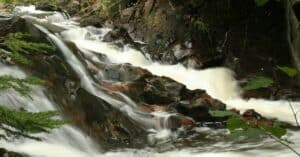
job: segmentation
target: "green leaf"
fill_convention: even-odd
[[[231,131],[230,136],[229,134],[229,138],[233,139],[242,137],[247,138],[252,138],[260,136],[264,134],[265,133],[261,130],[257,128],[247,128],[249,129],[241,130],[237,130]]]
[[[270,1],[268,0],[255,0],[255,4],[259,7],[261,7],[268,3]]]
[[[292,78],[293,77],[295,77],[298,73],[297,69],[291,67],[283,66],[278,66],[278,69],[285,73],[287,75]]]
[[[239,117],[233,117],[235,118],[231,118],[227,120],[227,127],[231,132],[237,129],[246,129],[250,127],[246,122],[246,121],[243,120]]]
[[[216,117],[225,117],[238,116],[238,114],[234,112],[230,111],[226,111],[216,110],[212,111],[214,110],[210,110],[209,113],[211,116]]]
[[[244,87],[245,90],[253,90],[261,88],[266,88],[272,85],[274,82],[273,80],[267,77],[261,76],[257,76],[252,78],[248,81],[248,82]]]
[[[281,123],[278,121],[274,121],[272,126],[271,127],[269,126],[261,126],[262,128],[273,135],[278,138],[280,138],[286,134],[287,133],[286,129],[281,127]]]

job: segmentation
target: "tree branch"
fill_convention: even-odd
[[[15,131],[6,127],[2,125],[1,127],[0,125],[0,128],[4,130],[6,132],[15,136],[20,136],[31,139],[39,141],[41,141],[41,139],[37,137],[31,136],[20,131]]]
[[[295,110],[293,106],[294,105],[292,105],[290,100],[288,100],[289,105],[293,113],[293,117],[294,116],[297,127],[300,127],[299,120],[298,122],[297,113],[300,111],[296,112]]]

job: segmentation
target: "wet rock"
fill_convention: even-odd
[[[122,28],[116,28],[118,29],[114,29],[108,33],[103,37],[103,41],[106,42],[111,42],[118,41],[120,42],[121,40],[121,44],[122,46],[126,44],[130,44],[135,45],[134,41],[132,39],[129,35],[126,29]]]
[[[80,11],[81,7],[81,1],[83,0],[63,0],[65,1],[61,1],[60,4],[63,8],[64,9],[68,12],[71,16],[76,14]]]
[[[0,20],[0,35],[1,37],[5,36],[9,33],[11,32],[24,31],[26,30],[26,27],[23,26],[27,24],[26,23],[25,20],[19,17],[15,17],[15,16],[6,20]]]
[[[139,125],[134,123],[132,119],[131,119],[119,110],[113,107],[109,104],[102,100],[90,94],[83,89],[79,89],[76,94],[77,96],[72,106],[66,108],[67,113],[69,114],[70,118],[74,120],[77,125],[84,130],[101,144],[101,146],[107,149],[113,148],[128,147],[142,147],[146,143],[145,140],[146,132]]]
[[[151,104],[155,103],[156,104],[168,104],[174,102],[176,102],[180,100],[180,96],[183,89],[185,89],[185,86],[174,81],[168,78],[162,77],[151,77],[153,78],[148,78],[145,80],[146,82],[142,96],[146,102],[150,103]]]
[[[115,64],[105,64],[107,65],[103,65],[102,70],[103,76],[105,80],[115,81],[120,82],[129,82],[136,81],[143,78],[148,76],[152,74],[146,70],[142,69],[143,68],[134,67],[129,64],[123,64],[119,65]]]
[[[210,116],[209,111],[210,110],[222,110],[226,109],[226,105],[219,101],[211,97],[204,91],[197,91],[195,96],[194,97],[190,99],[184,100],[174,106],[177,111],[182,114],[191,117],[196,121],[201,122],[209,121],[213,121],[215,118]]]
[[[146,139],[146,130],[139,125],[135,123],[133,119],[130,119],[128,115],[120,111],[121,106],[117,107],[114,107],[100,98],[91,94],[80,87],[80,80],[66,62],[56,55],[41,58],[35,62],[37,66],[33,69],[30,70],[42,78],[45,78],[47,87],[50,93],[48,93],[64,112],[69,119],[77,126],[98,142],[101,148],[105,150],[120,148],[139,148],[147,144]],[[111,97],[121,101],[124,101],[120,95],[114,93],[110,93],[113,89],[112,87],[108,87],[103,84],[104,92],[108,91],[108,93]],[[115,89],[115,91],[120,90],[121,89]]]
[[[113,80],[116,82],[108,81],[101,81],[100,85],[107,90],[113,92],[121,92],[125,94],[137,102],[139,107],[142,111],[152,113],[150,112],[160,111],[177,112],[183,115],[191,117],[197,121],[205,121],[213,119],[208,113],[209,110],[221,110],[225,109],[225,105],[219,101],[210,97],[205,91],[199,90],[192,91],[188,90],[185,86],[169,78],[164,77],[160,77],[154,76],[147,71],[140,68],[130,66],[130,65],[116,65],[112,66],[106,66],[107,73],[104,74],[106,80]],[[123,72],[123,68],[128,69]]]
[[[3,148],[0,148],[0,156],[3,157],[28,157],[28,156],[23,154],[9,151]]]
[[[250,110],[245,111],[242,115],[243,118],[251,124],[255,126],[270,126],[270,128],[273,124],[273,121],[264,117],[258,113],[254,110],[252,109],[248,109]]]
[[[54,11],[63,12],[63,10],[57,6],[52,5],[44,3],[38,3],[40,4],[36,5],[36,9],[38,10],[49,11]]]
[[[155,112],[166,112],[168,109],[166,106],[157,104],[150,104],[152,105],[148,104],[142,103],[137,105],[139,106],[138,107],[143,111],[148,113]]]
[[[79,21],[80,23],[80,25],[81,27],[92,26],[99,28],[100,28],[102,27],[104,22],[100,19],[97,18],[93,16],[92,17],[84,18]]]
[[[129,116],[121,112],[118,107],[115,108],[110,104],[101,99],[96,96],[92,95],[88,92],[80,87],[80,81],[68,65],[61,66],[65,62],[58,59],[49,58],[49,59],[42,61],[47,63],[41,64],[40,62],[40,67],[33,70],[39,75],[41,75],[46,78],[47,86],[51,96],[56,103],[60,105],[59,107],[64,110],[64,114],[71,119],[73,123],[84,131],[96,141],[97,141],[102,149],[106,150],[118,148],[138,148],[142,147],[147,143],[144,136],[146,136],[145,130],[138,124],[134,123],[134,120],[130,119]],[[113,97],[122,101],[122,98],[117,95],[110,95]],[[64,68],[68,69],[65,72]]]

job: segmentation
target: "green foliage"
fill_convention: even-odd
[[[14,33],[8,34],[4,41],[4,45],[7,47],[8,51],[5,50],[0,48],[0,56],[5,57],[11,58],[11,60],[17,63],[28,65],[33,63],[25,56],[28,55],[47,54],[51,52],[55,51],[55,48],[49,44],[43,43],[37,40],[27,33],[23,33],[17,32],[19,33]]]
[[[264,126],[263,128],[267,131],[271,133],[273,135],[278,138],[280,138],[287,133],[286,129],[285,129],[281,127],[281,123],[278,121],[274,121],[272,127],[268,126]]]
[[[265,5],[270,1],[268,0],[255,0],[255,4],[259,7],[261,7]]]
[[[90,14],[91,13],[100,12],[104,15],[106,16],[110,16],[121,15],[119,14],[121,10],[129,7],[135,5],[135,2],[136,4],[137,0],[98,0],[94,3],[87,3],[87,6],[83,7],[83,10],[91,10]]]
[[[25,54],[47,54],[48,52],[52,52],[56,49],[54,47],[49,45],[45,43],[39,42],[35,39],[29,34],[25,33],[12,33],[8,35],[6,41],[5,39],[5,43],[10,50],[14,53]]]
[[[15,78],[11,76],[0,76],[0,90],[12,88],[13,89],[23,96],[28,96],[29,98],[29,92],[31,92],[31,88],[30,85],[39,85],[44,83],[44,81],[38,78],[34,77],[28,77],[24,79]]]
[[[286,129],[282,128],[280,122],[278,121],[273,121],[273,122],[272,126],[264,124],[264,123],[261,124],[257,123],[253,123],[250,121],[245,120],[245,119],[236,113],[235,112],[227,111],[222,111],[216,110],[218,111],[210,111],[211,116],[216,117],[224,117],[228,118],[226,122],[227,128],[230,132],[229,138],[233,139],[242,137],[245,138],[249,138],[258,137],[264,135],[270,134],[280,139],[282,136],[286,134]]]
[[[243,88],[246,90],[253,90],[261,88],[266,88],[272,85],[274,82],[273,80],[267,77],[261,76],[256,76],[252,78],[251,78]]]
[[[211,116],[216,117],[227,117],[240,116],[236,113],[231,111],[226,111],[214,110],[210,110],[209,113]]]
[[[208,32],[209,30],[209,25],[203,21],[198,19],[196,20],[194,20],[193,23],[194,27],[198,30],[202,31],[203,32]]]
[[[4,138],[6,139],[11,136],[15,136],[17,137],[21,136],[34,139],[39,139],[30,135],[31,134],[43,132],[48,132],[49,129],[57,128],[66,123],[66,121],[57,119],[58,112],[56,111],[41,112],[35,113],[28,112],[24,110],[19,111],[11,110],[7,108],[0,105],[0,127],[4,132],[6,134],[0,134],[0,138]],[[13,61],[17,63],[26,64],[32,64],[28,57],[29,56],[40,54],[46,54],[55,50],[55,48],[45,43],[43,43],[34,38],[30,34],[24,33],[11,33],[6,36],[3,40],[4,41],[1,45],[0,52],[0,57],[5,58],[9,58]],[[0,90],[12,89],[16,91],[21,95],[30,97],[29,93],[32,91],[31,85],[37,85],[44,84],[44,81],[38,78],[34,77],[28,77],[23,79],[17,78],[10,76],[0,76]]]
[[[254,128],[248,127],[250,128],[245,128],[241,129],[231,130],[231,132],[229,136],[230,139],[234,139],[242,137],[247,139],[248,138],[253,138],[258,137],[263,134],[263,131],[259,130],[261,129]]]
[[[1,105],[0,106],[0,127],[6,134],[0,134],[0,138],[6,138],[12,136],[17,137],[22,136],[27,138],[38,139],[38,138],[32,136],[29,134],[33,134],[43,132],[47,132],[51,129],[57,128],[65,124],[66,121],[55,118],[60,114],[56,111],[51,111],[34,113],[23,110],[18,111],[12,110]],[[11,76],[0,76],[0,90],[7,89],[11,88],[18,92],[24,96],[29,96],[29,92],[31,91],[31,85],[39,85],[44,83],[44,81],[38,78],[34,77],[28,77],[24,79],[15,78]]]
[[[113,15],[119,12],[119,10],[123,1],[126,1],[124,0],[101,0],[100,4],[101,3],[102,10],[105,14],[109,15]]]
[[[278,66],[279,71],[280,70],[287,75],[292,78],[295,77],[298,73],[297,69],[291,67],[283,66]]]
[[[0,128],[4,130],[7,135],[22,136],[28,137],[30,138],[32,137],[27,134],[33,134],[43,132],[48,132],[50,128],[51,129],[57,128],[65,124],[66,122],[67,121],[56,119],[58,118],[54,118],[60,114],[56,111],[51,111],[34,113],[23,110],[18,111],[12,110],[0,105]]]

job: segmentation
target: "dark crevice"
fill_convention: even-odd
[[[298,21],[300,21],[300,2],[298,2],[294,4],[293,6],[293,10],[295,14],[295,16],[296,16]]]

